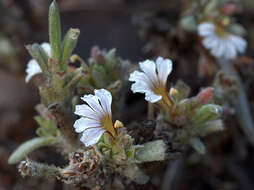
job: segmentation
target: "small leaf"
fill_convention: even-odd
[[[205,154],[206,150],[206,148],[202,141],[198,138],[191,138],[190,141],[191,146],[200,154]]]
[[[205,104],[207,105],[203,105],[197,112],[192,119],[193,123],[195,124],[199,124],[214,120],[218,119],[221,116],[222,110],[221,106],[213,104]]]
[[[76,46],[78,39],[79,33],[80,35],[80,31],[79,29],[75,29],[71,28],[66,34],[64,38],[64,40],[62,46],[62,51],[61,64],[61,68],[65,70],[65,69],[67,65],[68,60],[71,55],[72,52]]]
[[[31,56],[37,61],[43,71],[44,72],[48,70],[48,56],[47,54],[44,50],[40,45],[35,43],[36,44],[28,45],[27,44],[26,48]]]
[[[107,86],[107,75],[105,70],[103,66],[95,64],[94,64],[91,69],[92,69],[92,72],[91,72],[93,80],[94,83],[96,88],[102,88],[106,86]]]
[[[160,161],[165,160],[166,156],[166,144],[161,140],[157,140],[155,141],[148,142],[144,144],[143,143],[143,148],[140,148],[139,152],[138,150],[135,157],[137,161],[143,162]]]
[[[51,137],[46,138],[44,137],[38,137],[31,139],[20,145],[11,155],[8,160],[8,163],[11,164],[16,164],[23,160],[28,154],[37,149],[41,147],[49,145],[55,142],[55,138]]]
[[[56,60],[59,64],[60,61],[61,55],[61,26],[59,10],[58,6],[55,0],[51,3],[49,10],[49,37],[50,41],[52,58]]]

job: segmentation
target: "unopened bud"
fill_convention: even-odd
[[[197,100],[199,105],[203,105],[206,104],[213,98],[214,94],[214,88],[209,87],[204,89],[197,95]]]
[[[172,87],[171,89],[170,87],[170,93],[169,91],[170,97],[173,99],[171,100],[177,101],[179,98],[179,94],[178,90]]]
[[[114,124],[114,128],[119,129],[117,128],[122,128],[124,126],[123,123],[118,120],[116,120]]]

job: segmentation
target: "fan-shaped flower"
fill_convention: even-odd
[[[203,37],[202,43],[204,47],[210,50],[212,55],[213,55],[220,58],[230,59],[234,59],[237,55],[237,53],[242,53],[245,51],[247,44],[246,40],[239,36],[230,33],[226,31],[226,30],[219,26],[217,26],[210,22],[202,22],[198,27],[198,34]]]
[[[28,63],[27,65],[26,72],[27,73],[25,81],[28,82],[29,82],[32,77],[40,73],[42,73],[42,71],[38,63],[35,59],[31,59]],[[41,44],[41,46],[48,55],[49,57],[51,53],[50,50],[51,52],[50,44],[45,42]]]
[[[159,101],[162,101],[168,105],[172,105],[172,101],[170,99],[166,90],[166,85],[167,79],[169,75],[172,71],[172,61],[169,59],[164,59],[161,57],[156,58],[156,62],[149,60],[144,61],[139,63],[140,68],[143,72],[135,71],[130,74],[129,81],[136,82],[131,86],[131,90],[135,93],[139,92],[140,93],[145,93],[145,99],[151,103],[155,103]]]
[[[101,90],[94,90],[95,95],[84,95],[81,99],[87,103],[88,104],[78,105],[76,107],[75,114],[76,114],[82,117],[81,118],[75,121],[74,126],[76,132],[78,133],[82,133],[82,136],[80,140],[87,146],[89,146],[97,143],[100,138],[104,132],[110,133],[109,134],[113,137],[117,135],[117,131],[116,126],[113,125],[111,109],[112,97],[109,91],[108,91],[104,89],[99,89]],[[117,122],[114,124],[118,123],[120,122]]]

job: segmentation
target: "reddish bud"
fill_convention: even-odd
[[[214,93],[214,88],[209,87],[204,89],[197,95],[197,99],[198,103],[199,104],[203,105],[208,103],[213,97]]]

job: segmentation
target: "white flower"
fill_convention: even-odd
[[[209,49],[211,52],[211,54],[217,57],[222,58],[229,59],[233,59],[237,56],[237,52],[242,53],[245,51],[247,44],[246,40],[239,36],[229,33],[218,26],[215,26],[213,23],[209,22],[203,22],[205,23],[201,23],[198,27],[198,34],[204,38],[202,42],[205,48]]]
[[[27,73],[25,81],[28,83],[32,77],[40,73],[42,73],[42,71],[38,63],[35,59],[31,59],[28,63],[27,65],[26,72]],[[41,44],[41,46],[48,55],[49,57],[51,54],[50,50],[51,52],[50,44],[45,42]]]
[[[104,132],[107,132],[114,136],[116,135],[116,130],[113,125],[112,118],[111,109],[112,97],[109,91],[108,91],[104,89],[99,89],[101,90],[94,90],[95,95],[84,95],[81,99],[87,103],[82,105],[77,105],[75,109],[75,114],[76,114],[82,117],[81,118],[75,121],[74,126],[76,132],[78,133],[82,133],[82,136],[80,140],[87,146],[89,146],[97,143],[101,136]]]
[[[168,96],[166,90],[166,84],[168,76],[172,71],[172,61],[169,59],[163,59],[162,57],[158,57],[156,60],[156,64],[154,61],[148,60],[139,63],[140,69],[144,72],[135,71],[132,73],[130,75],[129,81],[135,82],[136,83],[132,84],[131,89],[134,93],[138,92],[141,93],[145,93],[145,99],[150,102],[153,103],[157,102],[165,97],[167,100]]]

